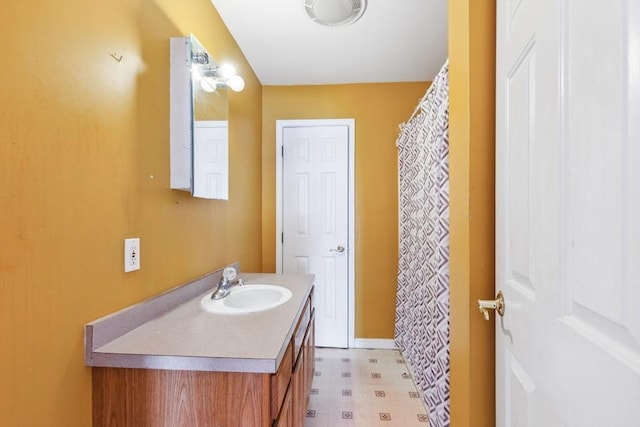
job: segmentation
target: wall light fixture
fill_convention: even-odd
[[[239,92],[243,90],[245,86],[244,80],[241,76],[237,75],[233,66],[227,64],[223,64],[219,66],[215,65],[210,67],[201,68],[197,71],[200,75],[201,88],[208,92],[214,92],[219,87],[227,87],[235,92]]]

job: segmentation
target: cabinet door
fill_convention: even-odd
[[[279,415],[282,407],[285,396],[288,391],[293,365],[293,346],[289,345],[276,374],[271,377],[271,414],[274,420]]]
[[[315,369],[315,316],[312,314],[308,328],[307,335],[305,338],[303,348],[305,357],[304,376],[304,402],[305,412],[308,405]]]
[[[294,421],[293,404],[293,388],[294,387],[290,386],[287,391],[284,398],[280,413],[274,424],[274,427],[295,427]]]
[[[300,352],[298,359],[292,375],[293,401],[293,427],[302,427],[304,426],[306,411],[306,400],[305,365],[306,358],[304,346]]]

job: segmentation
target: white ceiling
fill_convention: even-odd
[[[259,79],[263,85],[299,85],[420,81],[432,80],[447,59],[447,0],[369,0],[365,14],[354,24],[344,27],[325,27],[311,21],[304,12],[304,0],[211,0]]]

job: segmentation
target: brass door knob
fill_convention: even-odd
[[[505,311],[505,306],[504,299],[502,291],[499,291],[496,296],[496,300],[478,300],[478,307],[480,311],[484,316],[485,320],[489,321],[489,310],[491,309],[496,311],[498,315],[503,316]]]

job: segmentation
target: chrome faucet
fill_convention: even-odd
[[[244,280],[241,278],[236,278],[237,271],[232,267],[228,267],[223,270],[223,274],[218,283],[215,291],[211,294],[211,299],[218,300],[223,298],[229,295],[232,286],[236,285],[240,286],[244,285]]]

